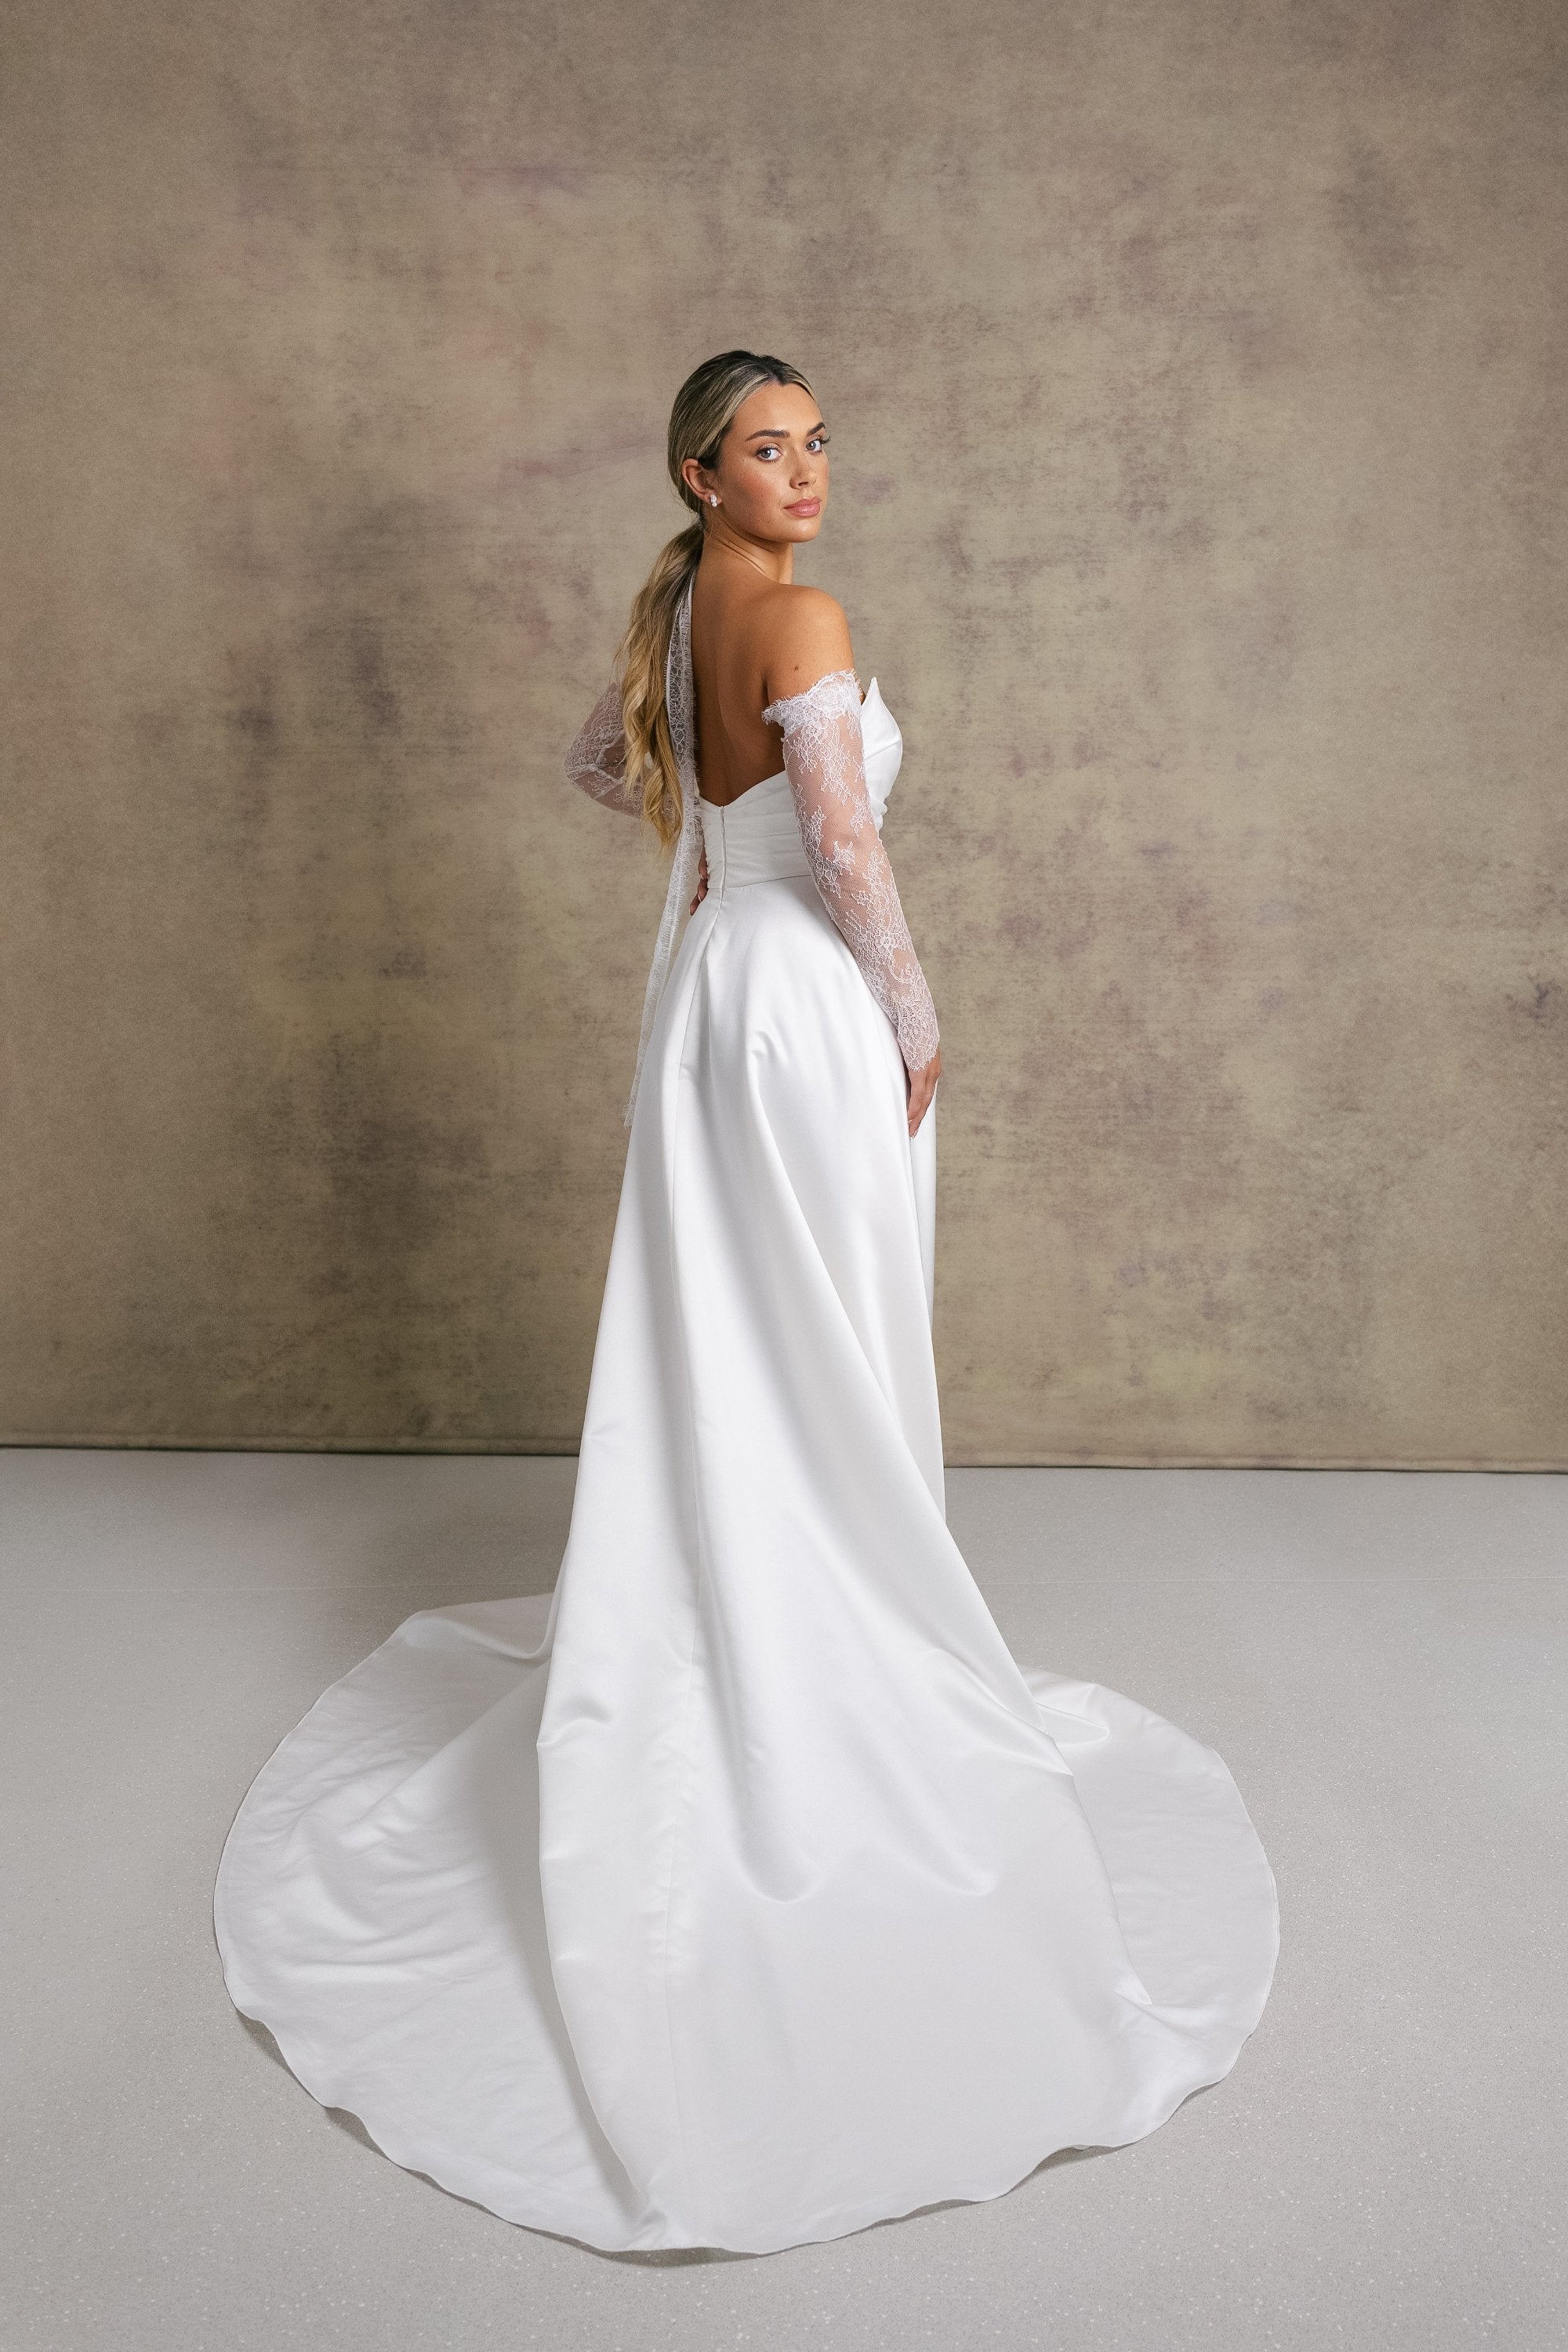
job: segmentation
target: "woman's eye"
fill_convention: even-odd
[[[773,461],[782,456],[782,445],[763,444],[759,446],[753,453],[759,459]],[[817,451],[826,449],[830,436],[826,434],[811,436],[805,446],[810,450]]]

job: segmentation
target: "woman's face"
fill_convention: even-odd
[[[682,468],[684,478],[704,500],[716,490],[721,504],[709,512],[751,538],[773,543],[809,541],[818,534],[828,489],[827,435],[814,399],[799,386],[772,383],[759,386],[741,404],[720,447],[718,466],[707,471],[689,459]]]

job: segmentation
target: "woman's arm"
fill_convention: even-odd
[[[858,688],[852,665],[827,669],[796,690],[778,697],[763,710],[763,719],[783,729],[784,757],[810,867],[825,906],[845,939],[873,997],[891,1022],[910,1077],[910,1133],[917,1131],[940,1075],[939,1033],[934,1008],[907,925],[889,860],[879,836],[866,786]],[[837,628],[821,608],[801,615],[805,640],[781,646],[778,662],[769,664],[769,687],[779,674],[808,672],[826,653],[848,651],[848,629],[832,598],[821,598],[837,615]]]
[[[642,796],[632,794],[625,780],[625,740],[619,684],[613,679],[568,749],[564,765],[571,782],[591,797],[612,809],[635,815],[642,814]],[[697,892],[688,911],[693,913],[707,895],[709,878],[705,848],[700,858]]]
[[[574,785],[605,806],[634,815],[641,814],[642,796],[630,791],[625,776],[626,749],[619,682],[612,678],[566,752],[565,772]]]

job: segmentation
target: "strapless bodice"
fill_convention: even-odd
[[[782,772],[752,786],[723,807],[697,796],[711,891],[721,898],[726,888],[810,874],[786,772]],[[901,761],[902,735],[873,677],[859,709],[868,794],[879,831]]]

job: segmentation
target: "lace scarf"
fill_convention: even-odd
[[[666,707],[682,800],[682,823],[674,851],[670,877],[646,992],[634,1076],[625,1114],[624,1125],[631,1127],[645,1057],[670,966],[681,910],[695,893],[703,841],[695,767],[694,685],[690,652],[690,610],[695,571],[677,607],[666,664]]]

